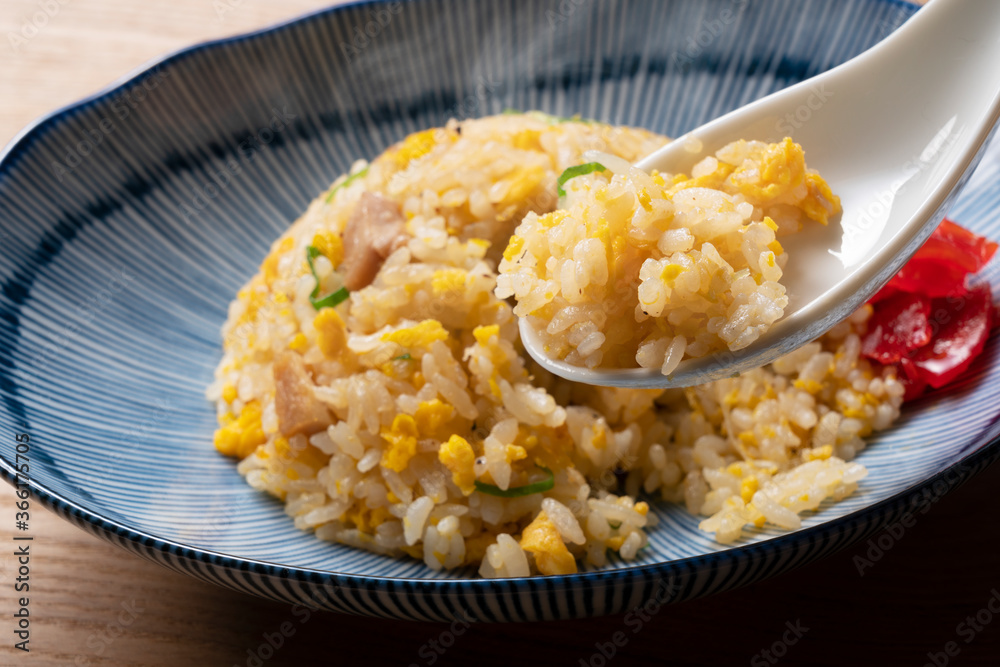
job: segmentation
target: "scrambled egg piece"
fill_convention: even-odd
[[[575,559],[567,548],[554,524],[543,510],[524,530],[520,542],[520,546],[534,555],[536,565],[540,573],[547,575],[570,574],[577,572],[577,565]]]
[[[425,401],[420,403],[415,411],[414,418],[418,431],[422,434],[426,436],[432,435],[438,432],[454,415],[455,411],[454,407],[435,398],[430,401]]]
[[[782,141],[771,144],[741,140],[733,144],[739,153],[748,152],[748,158],[738,165],[730,164],[720,159],[716,168],[712,173],[678,182],[672,187],[673,191],[694,187],[707,187],[740,193],[756,206],[766,207],[776,204],[788,204],[800,207],[807,217],[824,225],[828,224],[829,218],[841,211],[839,196],[835,196],[824,179],[818,174],[806,168],[804,149],[787,136]],[[781,250],[775,250],[775,254],[781,254]]]
[[[475,453],[467,440],[457,435],[452,435],[447,442],[441,444],[438,455],[439,461],[452,472],[452,479],[466,497],[476,489],[474,483],[475,479],[474,469]]]
[[[499,325],[495,324],[486,326],[482,325],[476,327],[473,331],[473,335],[475,339],[482,347],[483,351],[493,364],[495,371],[501,375],[506,376],[510,368],[510,359],[507,353],[502,347],[499,329]],[[515,378],[507,378],[512,380]]]
[[[328,259],[335,269],[343,260],[344,256],[344,247],[343,242],[340,236],[329,231],[323,231],[316,234],[313,239],[312,244],[323,255]]]
[[[300,353],[306,350],[308,346],[308,339],[302,332],[298,332],[289,343],[288,347],[292,350]]]
[[[257,401],[250,401],[243,408],[239,417],[235,419],[231,417],[214,433],[214,445],[220,453],[242,459],[253,453],[257,446],[263,444],[267,439],[261,424],[262,409]]]
[[[502,393],[497,379],[502,376],[513,382],[521,378],[508,377],[511,365],[508,352],[504,350],[499,335],[499,325],[480,325],[473,330],[473,334],[485,357],[490,360],[493,369],[487,381],[490,391],[497,401],[502,400]]]
[[[341,518],[341,520],[354,525],[360,532],[373,535],[375,528],[385,522],[390,517],[388,507],[382,506],[371,510],[363,500],[359,505],[347,511]]]
[[[516,174],[511,180],[510,188],[499,203],[499,206],[515,206],[520,202],[524,200],[536,190],[540,187],[545,177],[545,172],[541,167],[535,166],[517,170]]]
[[[508,444],[505,449],[505,459],[508,464],[511,464],[517,461],[523,460],[527,458],[527,452],[524,447],[518,445]]]
[[[396,343],[405,348],[428,347],[435,341],[448,339],[448,333],[439,321],[431,319],[426,319],[415,325],[383,334],[382,340]]]
[[[499,335],[499,325],[493,324],[494,325],[482,326],[478,326],[474,329],[473,334],[477,342],[484,346],[488,344],[491,338]]]
[[[432,278],[432,289],[434,296],[442,296],[450,293],[454,294],[463,292],[468,273],[464,269],[449,268],[435,271]]]
[[[803,452],[804,456],[803,457],[805,461],[822,460],[829,459],[833,454],[833,447],[828,444],[817,448],[808,449]]]
[[[508,261],[511,262],[515,260],[524,248],[525,242],[524,238],[515,234],[511,236],[507,246],[503,253],[503,258]]]
[[[345,322],[334,308],[322,308],[313,321],[317,334],[317,344],[327,359],[336,359],[346,347],[347,338]]]
[[[746,168],[739,166],[729,178],[730,185],[749,198],[765,201],[775,199],[804,182],[806,172],[805,167],[804,152],[800,146],[787,137],[782,142],[768,145],[763,151],[759,164],[760,183],[750,183],[745,177]]]
[[[543,150],[540,140],[541,132],[537,130],[527,129],[515,133],[512,138],[512,143],[514,147],[523,150],[528,150],[539,151]]]
[[[389,154],[400,169],[405,168],[411,162],[429,153],[438,143],[438,139],[447,137],[453,140],[453,134],[437,128],[411,134],[404,139],[393,152],[391,150]]]
[[[383,430],[381,434],[389,446],[383,453],[381,460],[381,465],[386,468],[398,472],[402,472],[416,453],[416,447],[418,431],[414,418],[408,414],[397,414],[389,430]]]

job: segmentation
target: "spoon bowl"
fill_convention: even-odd
[[[818,337],[852,313],[880,289],[919,248],[939,224],[975,166],[1000,117],[1000,4],[994,0],[933,0],[895,33],[868,51],[834,69],[735,110],[688,133],[636,163],[640,169],[685,174],[701,159],[738,138],[774,142],[788,136],[804,147],[810,166],[820,172],[841,200],[843,215],[825,227],[809,223],[798,233],[780,238],[789,258],[782,277],[789,301],[783,317],[749,347],[682,361],[669,377],[652,368],[585,368],[547,357],[528,319],[519,320],[521,338],[528,353],[547,370],[566,379],[589,384],[641,388],[689,386],[724,378],[768,363]]]

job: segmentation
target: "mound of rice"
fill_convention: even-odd
[[[865,310],[820,340],[763,370],[686,391],[625,390],[574,385],[547,374],[523,354],[511,305],[495,293],[500,252],[524,215],[545,214],[556,206],[557,177],[590,150],[606,151],[630,163],[660,146],[666,139],[641,130],[561,119],[533,113],[471,120],[412,135],[370,163],[357,162],[276,241],[260,269],[232,302],[224,331],[224,353],[206,397],[217,405],[216,449],[233,458],[251,486],[280,498],[297,526],[319,537],[384,554],[418,558],[434,569],[474,566],[487,578],[567,573],[605,564],[611,553],[624,560],[635,559],[655,518],[640,493],[686,504],[691,511],[709,515],[701,526],[725,542],[737,539],[745,527],[767,523],[794,529],[801,512],[853,492],[865,468],[848,462],[864,445],[862,438],[896,419],[903,389],[891,371],[873,367],[857,355]]]
[[[586,368],[655,368],[670,376],[682,359],[701,357],[723,349],[738,350],[752,343],[783,315],[788,300],[780,280],[786,257],[776,235],[797,231],[806,218],[824,224],[840,210],[839,200],[817,173],[806,168],[803,149],[789,138],[774,144],[738,140],[699,162],[690,176],[647,173],[616,156],[589,151],[581,175],[568,179],[560,209],[543,215],[529,213],[515,230],[500,262],[497,295],[516,298],[515,314],[530,320],[547,355]]]

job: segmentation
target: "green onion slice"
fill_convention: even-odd
[[[310,270],[316,282],[316,286],[310,294],[309,298],[310,302],[317,311],[326,307],[335,307],[347,299],[350,293],[346,287],[342,287],[330,294],[319,299],[320,282],[314,267],[314,259],[322,253],[315,246],[309,245],[306,249],[307,262]]]
[[[356,180],[366,175],[369,171],[369,167],[366,167],[355,174],[351,175],[339,185],[332,189],[326,198],[325,202],[331,202],[335,194],[352,183]]]
[[[559,177],[557,183],[557,192],[558,196],[562,197],[566,196],[566,192],[562,186],[570,179],[597,171],[606,171],[606,167],[597,162],[591,162],[571,167],[566,169]]]
[[[477,480],[474,483],[477,490],[486,494],[504,498],[513,498],[526,496],[547,491],[554,487],[554,474],[550,469],[536,464],[536,466],[548,475],[547,479],[525,485],[504,490],[494,485],[481,482]]]
[[[411,360],[412,358],[411,354],[409,353],[405,353],[403,354],[393,358],[393,360]]]

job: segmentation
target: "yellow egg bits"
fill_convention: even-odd
[[[816,171],[806,168],[804,148],[788,137],[776,143],[741,140],[731,143],[716,153],[714,157],[705,159],[693,169],[691,177],[680,176],[667,191],[671,195],[688,188],[701,187],[719,190],[732,195],[741,194],[747,201],[767,214],[767,210],[776,205],[784,204],[800,209],[807,218],[824,225],[828,224],[830,218],[841,211],[840,200]]]
[[[669,375],[682,358],[700,357],[724,348],[735,350],[748,346],[782,316],[788,300],[780,280],[786,256],[778,236],[798,231],[808,221],[825,224],[840,211],[840,202],[820,175],[806,167],[804,149],[787,137],[776,143],[737,140],[696,164],[690,174],[647,173],[614,156],[591,153],[593,161],[567,169],[558,180],[561,208],[547,214],[526,216],[509,241],[498,270],[497,296],[516,298],[515,314],[531,318],[549,356],[587,367],[654,367]]]

